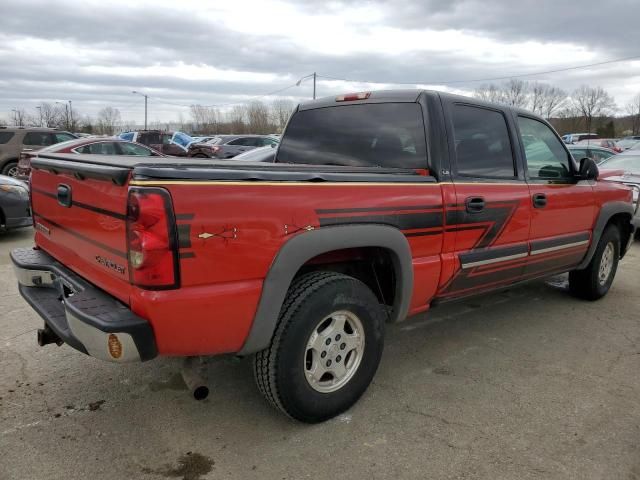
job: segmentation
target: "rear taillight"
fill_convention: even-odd
[[[127,214],[127,236],[128,258],[131,282],[137,286],[148,289],[170,289],[179,287],[179,269],[175,220],[171,198],[166,190],[159,188],[131,188],[128,195]]]

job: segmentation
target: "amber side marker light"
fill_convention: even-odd
[[[116,334],[110,334],[108,338],[108,346],[109,354],[115,359],[119,359],[122,355],[122,345]]]
[[[360,93],[356,93],[341,95],[336,97],[335,100],[337,102],[350,101],[361,100],[365,100],[369,98],[371,94],[371,92],[358,92]]]

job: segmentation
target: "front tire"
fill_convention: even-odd
[[[254,364],[255,378],[260,391],[273,406],[294,419],[309,423],[315,423],[329,419],[351,407],[367,389],[379,365],[383,348],[384,324],[384,311],[373,292],[362,282],[352,277],[333,272],[312,272],[301,276],[292,283],[280,313],[279,321],[270,346],[255,355]]]
[[[2,175],[8,176],[12,178],[17,178],[18,172],[18,166],[17,162],[8,162],[3,168],[1,174],[2,172]]]
[[[615,276],[619,260],[621,239],[619,229],[614,225],[609,225],[605,230],[598,243],[592,259],[585,269],[572,271],[569,275],[569,284],[570,292],[575,296],[589,300],[597,300],[603,297],[609,291]]]

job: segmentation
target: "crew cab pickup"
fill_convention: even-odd
[[[598,169],[590,158],[576,163],[551,125],[529,112],[437,92],[412,90],[368,92],[321,99],[300,104],[291,116],[273,164],[197,162],[186,158],[155,164],[153,159],[47,154],[34,158],[31,185],[36,247],[12,251],[21,294],[45,320],[39,343],[64,343],[89,355],[114,362],[145,361],[158,355],[191,357],[229,354],[252,357],[258,388],[275,407],[299,421],[319,422],[346,410],[362,395],[374,376],[382,354],[385,322],[398,322],[443,302],[567,271],[572,294],[594,301],[609,291],[619,262],[634,237],[632,191],[627,186],[598,180]]]

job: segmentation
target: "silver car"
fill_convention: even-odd
[[[636,207],[635,214],[633,222],[636,228],[636,238],[640,238],[640,154],[640,150],[630,150],[614,156],[599,164],[598,169],[605,175],[607,170],[621,170],[625,172],[620,175],[608,176],[604,179],[614,181],[626,184],[634,188],[633,196],[633,200]]]
[[[224,159],[232,158],[246,151],[261,147],[275,145],[279,143],[277,138],[267,135],[221,135],[206,144],[213,145],[213,155],[215,158]]]

